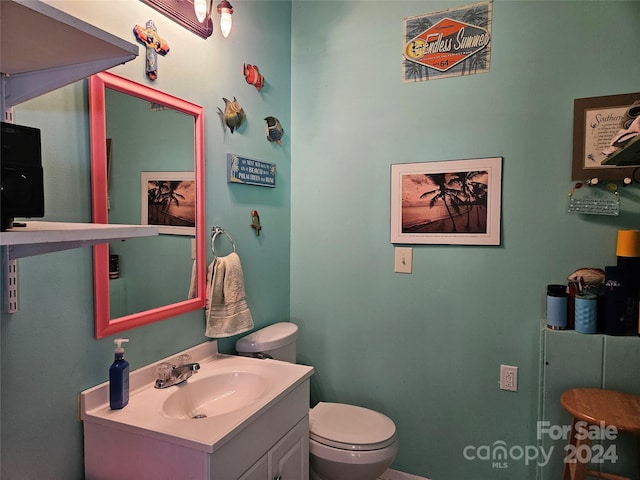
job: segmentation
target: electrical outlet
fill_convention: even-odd
[[[518,367],[514,366],[504,365],[500,365],[500,389],[510,391],[517,391],[518,387]]]
[[[395,247],[395,256],[394,271],[398,273],[412,273],[412,248],[408,247]]]

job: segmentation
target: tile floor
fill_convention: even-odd
[[[381,475],[377,480],[429,480],[429,479],[397,471],[389,469]]]

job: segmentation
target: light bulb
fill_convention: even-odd
[[[207,5],[206,0],[194,0],[194,9],[197,20],[201,23],[205,22],[207,11]]]
[[[232,20],[233,8],[230,3],[226,0],[222,0],[217,6],[217,10],[220,15],[220,25],[222,34],[225,38],[229,35],[232,25]]]
[[[230,13],[224,12],[223,12],[220,19],[220,23],[221,31],[224,38],[228,37],[232,27],[232,17]]]

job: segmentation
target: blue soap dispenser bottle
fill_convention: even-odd
[[[124,358],[124,350],[121,344],[130,340],[122,338],[118,338],[113,341],[118,346],[115,350],[115,356],[114,361],[109,370],[109,394],[110,408],[114,410],[121,409],[126,406],[129,400],[129,364]]]

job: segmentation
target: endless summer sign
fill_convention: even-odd
[[[405,19],[405,40],[403,70],[403,81],[417,81],[485,72],[489,70],[489,49],[491,38],[490,28],[491,22],[491,3],[484,3]]]

